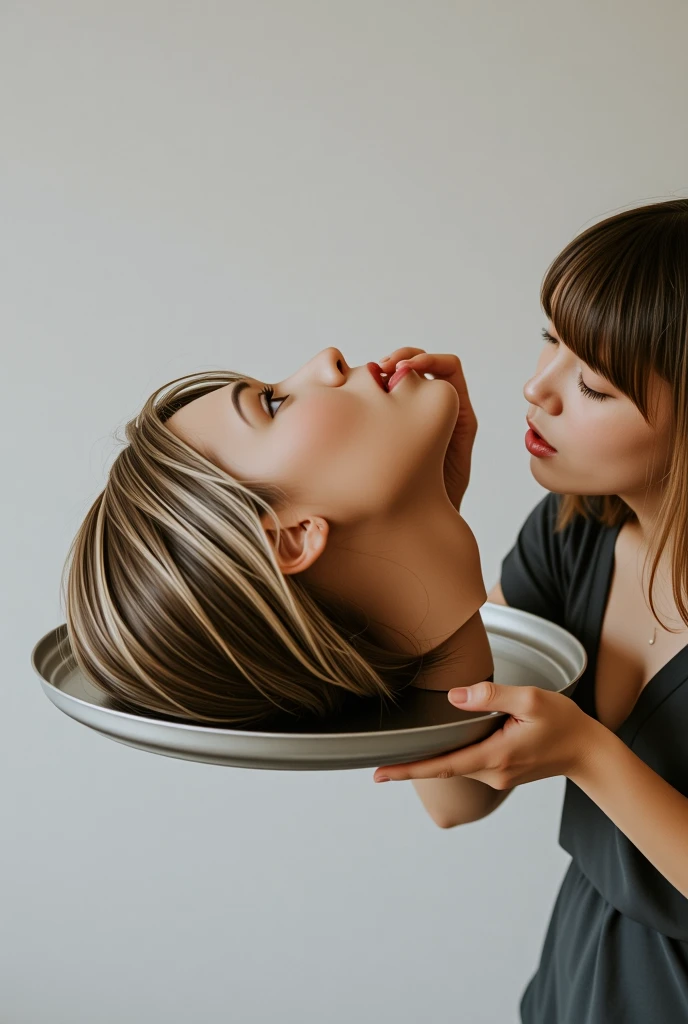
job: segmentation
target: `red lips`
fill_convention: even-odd
[[[371,374],[382,389],[386,392],[388,391],[386,380],[382,376],[382,372],[380,367],[377,363],[369,362],[366,364]]]
[[[531,429],[546,443],[549,447],[554,448],[540,432],[535,426],[531,420],[526,415],[526,420]]]

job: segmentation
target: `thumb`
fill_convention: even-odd
[[[448,699],[452,704],[474,710],[480,710],[501,711],[509,713],[517,710],[518,696],[516,692],[519,688],[497,684],[490,680],[485,680],[464,688],[454,688],[448,691]]]

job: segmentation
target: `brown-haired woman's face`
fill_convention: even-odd
[[[671,423],[671,386],[654,372],[649,386],[649,425],[631,399],[612,385],[607,379],[594,372],[563,343],[550,321],[547,330],[553,340],[547,341],[538,361],[535,375],[524,386],[523,393],[530,405],[527,416],[535,430],[556,450],[556,455],[540,457],[531,454],[531,472],[541,485],[551,491],[571,494],[636,496],[659,484],[669,467]]]
[[[350,369],[339,349],[327,347],[274,387],[272,399],[260,394],[263,385],[249,377],[247,386],[232,382],[188,403],[167,419],[167,426],[182,440],[243,482],[266,481],[284,488],[292,503],[339,524],[390,511],[407,500],[418,501],[426,484],[435,489],[441,488],[444,456],[458,413],[459,399],[451,383],[410,372],[389,393],[382,389],[365,364]]]

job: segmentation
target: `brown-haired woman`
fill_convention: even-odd
[[[483,742],[432,760],[378,769],[394,779],[450,779],[456,805],[444,823],[453,826],[489,814],[518,784],[556,775],[567,776],[559,843],[573,857],[555,903],[537,971],[523,994],[520,1005],[523,1024],[680,1024],[688,1015],[688,199],[674,199],[617,213],[580,233],[553,262],[544,279],[540,298],[548,321],[535,375],[524,386],[530,429],[526,437],[534,477],[549,492],[529,514],[501,568],[501,580],[487,597],[558,622],[581,640],[589,662],[571,698],[530,687],[505,687],[483,681],[468,690],[472,700],[455,702],[467,710],[508,712],[504,726]]]

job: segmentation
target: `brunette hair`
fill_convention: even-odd
[[[541,286],[541,306],[567,347],[633,401],[650,427],[654,425],[652,412],[648,407],[650,370],[671,384],[672,402],[671,453],[653,540],[647,555],[654,554],[649,587],[651,612],[656,616],[652,592],[662,552],[673,535],[672,586],[679,615],[688,624],[688,604],[684,598],[688,588],[688,198],[677,198],[641,206],[610,216],[579,233],[551,263]],[[594,518],[608,526],[615,526],[636,515],[619,496],[563,494],[560,502],[554,531],[560,531],[578,515]]]
[[[89,509],[69,549],[62,576],[62,598],[66,607],[68,659],[108,696],[110,706],[119,710],[191,722],[243,726],[276,723],[285,715],[321,719],[344,708],[351,698],[376,698],[396,704],[399,693],[413,682],[422,668],[457,660],[435,649],[412,657],[382,649],[364,635],[368,624],[357,609],[291,575],[282,574],[260,519],[265,513],[274,520],[279,547],[280,524],[275,511],[288,505],[288,497],[270,482],[244,484],[177,437],[165,424],[173,412],[192,400],[243,377],[229,370],[191,373],[162,385],[147,399],[140,413],[126,424],[122,447],[110,468],[106,484]]]

